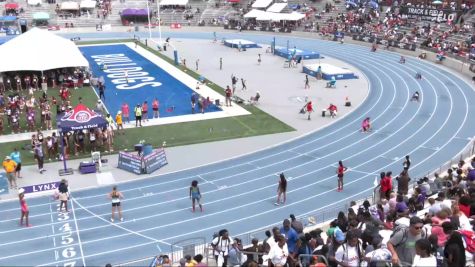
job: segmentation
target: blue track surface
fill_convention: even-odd
[[[133,115],[133,107],[147,100],[149,107],[148,117],[152,119],[153,115],[151,108],[153,100],[157,98],[160,104],[159,109],[160,117],[167,117],[191,114],[190,101],[193,91],[187,86],[159,67],[127,46],[122,44],[114,45],[88,46],[80,47],[80,49],[89,62],[93,73],[98,77],[103,76],[105,81],[106,88],[105,93],[105,104],[109,112],[113,114],[120,110],[123,102],[127,102]],[[107,63],[108,69],[103,71],[97,62],[103,62],[103,60],[108,60],[113,62]],[[207,107],[207,112],[212,112],[221,110],[216,106],[212,104]],[[123,72],[128,69],[128,83],[126,83]],[[141,70],[133,70],[137,68]]]
[[[474,115],[475,94],[471,86],[452,74],[424,61],[409,58],[406,64],[398,64],[399,56],[388,52],[372,53],[365,47],[294,38],[291,44],[346,61],[364,72],[370,83],[371,91],[364,104],[336,123],[317,132],[273,148],[223,162],[194,169],[160,176],[150,179],[121,184],[120,189],[127,197],[123,204],[126,220],[122,223],[109,223],[110,205],[105,196],[111,188],[99,188],[74,192],[73,212],[65,217],[56,213],[56,204],[46,197],[29,200],[33,228],[18,228],[19,205],[17,201],[0,203],[0,265],[64,265],[73,262],[77,265],[102,265],[108,262],[118,263],[158,254],[160,250],[169,251],[169,244],[191,237],[211,237],[212,233],[224,227],[228,228],[233,237],[265,226],[278,224],[291,213],[299,215],[312,214],[333,204],[339,204],[371,194],[374,177],[381,171],[391,170],[395,172],[401,171],[403,155],[412,155],[411,177],[418,177],[434,169],[457,154],[475,134],[475,124],[470,122]],[[205,213],[191,213],[188,188],[192,179],[199,179],[204,203]],[[275,174],[284,171],[289,178],[287,205],[274,207],[277,178]],[[351,169],[345,177],[345,192],[336,192],[335,166],[340,159]],[[260,43],[269,43],[272,37],[241,34],[227,34],[226,38],[243,38]],[[375,130],[367,135],[359,132],[361,120],[367,116],[371,116]],[[171,37],[212,38],[212,33],[176,34]],[[410,102],[409,98],[416,89],[423,93],[421,103]],[[424,79],[420,81],[414,79],[416,70],[422,72]],[[287,39],[277,40],[284,45]]]

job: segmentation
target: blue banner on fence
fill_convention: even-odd
[[[36,193],[41,192],[54,190],[58,189],[60,182],[61,181],[55,181],[57,182],[52,182],[41,184],[40,184],[29,186],[21,187],[24,189],[24,193],[26,194],[31,193]]]

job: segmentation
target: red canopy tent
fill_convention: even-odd
[[[5,5],[5,9],[19,9],[19,4],[17,3],[6,3]]]

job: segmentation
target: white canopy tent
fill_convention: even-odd
[[[162,6],[167,6],[171,5],[180,6],[186,6],[188,4],[188,0],[162,0],[159,5]]]
[[[96,1],[88,0],[83,0],[82,2],[81,0],[80,7],[82,9],[94,9],[96,6]]]
[[[260,10],[256,9],[252,9],[252,10],[245,14],[244,17],[245,18],[255,18],[267,12]]]
[[[268,12],[279,13],[286,7],[287,7],[287,3],[275,3],[271,5],[266,11]]]
[[[89,64],[87,60],[82,54],[74,42],[54,34],[46,30],[42,30],[38,28],[33,28],[25,33],[11,40],[0,46],[0,58],[2,58],[2,64],[0,64],[0,72],[17,71],[44,71],[57,68],[76,67],[88,67]]]
[[[35,6],[40,4],[43,2],[40,0],[27,0],[27,4],[33,6]]]
[[[302,14],[297,12],[287,13],[281,13],[267,12],[260,10],[256,10],[254,9],[243,16],[246,18],[256,18],[256,20],[265,21],[297,21],[302,19],[305,18],[305,14]]]
[[[79,3],[75,2],[62,2],[60,6],[60,9],[63,10],[79,10]]]
[[[266,8],[271,4],[273,0],[257,0],[252,4],[252,8]]]

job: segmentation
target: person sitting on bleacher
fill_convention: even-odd
[[[335,105],[331,104],[330,105],[327,109],[329,112],[331,118],[335,118],[337,114],[337,107]]]

